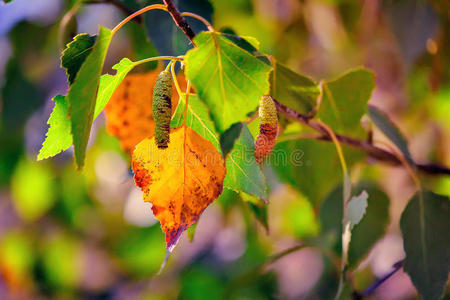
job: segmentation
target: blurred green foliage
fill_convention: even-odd
[[[269,186],[268,206],[256,204],[227,189],[203,215],[196,229],[192,244],[183,239],[161,275],[156,276],[165,255],[163,234],[152,216],[150,206],[144,204],[133,186],[127,155],[121,151],[118,142],[105,131],[102,116],[96,121],[89,145],[85,169],[82,173],[75,171],[71,149],[48,161],[34,162],[45,135],[47,118],[53,103],[50,96],[67,89],[67,78],[60,67],[58,37],[59,21],[76,1],[55,1],[55,8],[61,3],[61,10],[49,16],[42,11],[35,14],[45,19],[22,18],[0,37],[11,49],[9,58],[5,47],[0,52],[0,297],[88,299],[329,299],[334,297],[338,285],[342,206],[340,185],[341,172],[334,146],[329,143],[304,139],[288,140],[294,135],[311,134],[309,130],[290,123],[280,137],[287,139],[277,144],[273,154],[285,153],[286,164],[281,166],[282,157],[270,156],[263,170]],[[376,7],[356,0],[336,1],[287,1],[214,0],[212,19],[215,28],[230,28],[238,35],[255,37],[260,42],[259,51],[274,55],[280,63],[315,80],[335,78],[350,68],[365,65],[375,72],[376,89],[370,102],[390,115],[410,143],[411,154],[418,160],[450,164],[450,67],[450,22],[445,1],[407,1],[395,6],[389,0]],[[383,274],[379,269],[394,262],[385,260],[400,245],[388,237],[400,237],[399,217],[414,187],[404,171],[383,166],[360,166],[368,161],[360,150],[343,148],[354,182],[362,182],[353,189],[357,195],[363,188],[369,193],[367,213],[353,231],[349,257],[353,289],[362,290]],[[128,24],[106,60],[104,72],[112,73],[110,67],[126,56],[136,60],[185,48],[172,30],[168,41],[164,26],[158,26],[150,13],[139,23]],[[88,9],[94,8],[96,17],[104,16],[117,22],[124,17],[123,10],[115,9],[108,15],[110,4],[98,5],[87,4],[77,13],[79,27],[97,32],[97,21],[88,16]],[[401,299],[414,298],[416,293],[410,281],[400,276],[394,279],[395,291],[386,282],[373,297],[381,299],[387,295]],[[310,269],[298,264],[296,259],[308,255],[302,250],[270,262],[272,254],[303,242],[317,251],[317,265]],[[445,177],[427,177],[421,182],[425,187],[443,195],[450,195],[450,179]],[[0,7],[0,27],[2,29],[11,5],[25,5],[16,0]],[[143,6],[140,1],[124,0],[120,2],[133,12]],[[257,119],[247,126],[254,136],[259,125]],[[140,71],[156,68],[154,63],[140,67]],[[307,284],[315,271],[320,275],[311,284]],[[411,38],[409,31],[417,32],[418,39]],[[170,16],[160,12],[165,21],[171,21]],[[288,159],[296,159],[297,165],[287,164]],[[411,29],[411,23],[418,24],[417,31]],[[378,131],[374,139],[384,140]],[[210,18],[211,11],[208,7],[205,17]],[[410,17],[413,7],[417,13]],[[281,119],[283,126],[289,121]]]

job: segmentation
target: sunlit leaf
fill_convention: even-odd
[[[94,119],[98,116],[105,107],[116,89],[120,84],[128,73],[130,71],[137,65],[127,58],[123,58],[120,62],[111,68],[117,71],[115,75],[105,74],[101,76],[98,90],[95,108],[94,115]]]
[[[271,86],[270,95],[281,103],[294,110],[300,113],[306,114],[311,113],[317,104],[317,100],[320,93],[318,85],[311,79],[303,75],[301,75],[291,70],[278,62],[275,62],[273,68],[270,79]]]
[[[37,158],[39,160],[54,156],[59,153],[68,149],[72,145],[71,124],[70,119],[68,113],[69,106],[67,101],[64,96],[58,95],[52,99],[55,103],[55,105],[47,123],[50,126],[46,134],[46,138],[43,143]]]
[[[450,237],[448,230],[450,227],[450,198],[427,191],[419,191],[410,201],[402,214],[400,225],[402,231],[404,247],[406,257],[404,267],[405,272],[410,276],[415,287],[424,299],[441,299],[448,278],[450,262]]]
[[[267,199],[267,189],[264,176],[255,160],[254,153],[255,150],[254,145],[254,140],[245,124],[242,129],[240,137],[236,142],[233,149],[229,154],[226,160],[227,174],[224,181],[224,186],[236,192],[243,192],[263,199]]]
[[[258,105],[260,97],[269,91],[269,85],[268,78],[271,67],[256,58],[217,32],[203,32],[195,37],[195,41],[198,47],[188,52],[185,59],[187,77],[193,84],[199,96],[209,106],[214,121],[219,132],[223,132],[233,124],[245,120],[248,113],[254,111]]]
[[[351,133],[355,135],[362,135],[362,128],[360,125],[361,118],[366,113],[368,101],[375,86],[375,80],[374,75],[371,71],[361,68],[359,68],[346,73],[333,81],[329,81],[323,84],[323,91],[322,100],[318,112],[318,117],[323,121],[329,125],[335,130],[339,132]]]
[[[99,35],[93,47],[92,51],[85,60],[77,74],[76,79],[70,87],[67,97],[69,104],[69,110],[72,126],[72,130],[75,158],[78,168],[82,168],[84,164],[85,154],[91,128],[100,78],[107,50],[112,36],[111,31],[101,26]]]
[[[219,136],[213,123],[210,116],[208,108],[198,97],[196,94],[189,94],[189,100],[188,107],[186,117],[186,125],[191,128],[195,131],[201,136],[212,143],[220,153],[220,150]],[[183,120],[183,116],[185,105],[184,93],[183,96],[183,100],[179,102],[171,121],[171,127],[176,128],[182,125]]]
[[[166,235],[167,250],[172,251],[181,235],[187,228],[196,222],[205,208],[215,199],[219,196],[222,191],[226,170],[222,157],[213,144],[188,127],[180,127],[170,132],[170,142],[167,149],[162,150],[157,148],[154,139],[145,139],[137,145],[133,155],[133,169],[135,176],[135,182],[142,190],[144,194],[144,200],[153,203],[152,209],[155,216],[161,223],[162,228]]]
[[[65,68],[68,78],[69,84],[73,84],[78,72],[86,59],[92,51],[97,38],[96,36],[92,36],[86,33],[82,33],[75,36],[72,41],[68,44],[66,48],[62,53],[61,60],[61,66]]]

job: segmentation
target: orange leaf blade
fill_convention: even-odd
[[[172,251],[184,231],[196,222],[207,206],[219,196],[222,191],[226,168],[222,157],[213,145],[190,128],[186,127],[179,127],[171,132],[170,142],[168,148],[163,150],[156,147],[154,139],[145,139],[137,145],[133,155],[133,169],[135,176],[135,182],[143,191],[145,201],[152,203],[152,209],[155,216],[161,223],[161,227],[165,234],[167,249]]]

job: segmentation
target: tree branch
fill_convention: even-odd
[[[367,289],[360,293],[356,292],[353,294],[353,298],[356,299],[362,299],[369,296],[383,283],[403,267],[404,261],[405,260],[400,260],[393,265],[393,270],[383,276],[375,281],[372,285],[370,285]]]
[[[402,163],[398,157],[392,153],[379,147],[375,146],[371,143],[335,133],[336,137],[341,143],[351,147],[363,150],[373,159],[393,165],[401,165]],[[331,137],[327,131],[319,124],[311,120],[311,116],[301,114],[280,103],[274,99],[278,111],[284,115],[296,121],[306,125],[322,134],[317,138],[318,140],[331,141]],[[416,168],[424,173],[436,175],[450,175],[450,168],[436,164],[415,164]]]
[[[341,143],[351,147],[363,150],[373,159],[393,165],[402,165],[402,161],[397,156],[390,152],[365,141],[360,140],[335,133],[336,137]],[[280,103],[274,99],[278,111],[288,117],[308,126],[322,134],[317,140],[332,141],[328,131],[319,124],[310,120],[314,117],[313,116],[301,114]],[[181,16],[179,11],[171,0],[163,0],[170,14],[177,25],[193,43],[193,41],[195,34],[183,16]],[[416,168],[424,173],[438,175],[450,175],[450,169],[447,167],[435,164],[415,164]]]
[[[177,26],[181,29],[193,44],[194,44],[193,39],[195,37],[195,33],[189,25],[186,20],[183,16],[181,16],[179,11],[171,0],[163,0],[166,6],[168,11],[172,17]]]

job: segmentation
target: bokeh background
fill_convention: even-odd
[[[86,168],[81,172],[75,171],[71,149],[49,160],[37,162],[36,158],[47,129],[46,122],[53,106],[51,97],[67,90],[66,75],[59,62],[60,52],[59,23],[74,1],[64,0],[15,0],[8,4],[0,4],[0,299],[331,299],[337,283],[336,263],[317,248],[309,246],[269,263],[271,255],[320,235],[319,203],[311,203],[306,195],[280,181],[276,173],[269,168],[265,169],[271,191],[268,212],[269,233],[255,218],[251,210],[237,194],[227,191],[204,212],[196,228],[194,240],[191,244],[186,235],[181,240],[161,275],[156,276],[165,255],[164,237],[148,203],[143,203],[141,191],[133,185],[128,156],[120,149],[119,142],[107,133],[103,115],[95,121],[87,154]],[[363,65],[375,72],[377,85],[370,102],[388,113],[408,139],[413,157],[420,162],[439,162],[450,165],[450,5],[448,1],[314,0],[213,0],[213,24],[217,29],[230,28],[240,35],[256,37],[261,43],[261,51],[272,55],[292,69],[319,80],[333,78],[353,67]],[[353,273],[353,283],[358,290],[366,289],[376,278],[390,272],[392,264],[404,256],[399,224],[400,214],[416,188],[404,168],[369,163],[353,166],[352,177],[369,178],[377,183],[389,198],[389,224],[384,235]],[[146,1],[120,1],[98,0],[84,4],[77,14],[78,32],[97,33],[99,23],[112,29],[124,16],[123,6],[133,11],[145,5]],[[104,72],[112,72],[111,67],[123,57],[137,59],[157,55],[158,51],[146,38],[144,26],[129,24],[115,37],[107,57]],[[418,297],[407,274],[400,270],[373,294],[372,299],[414,299]],[[426,187],[445,195],[450,195],[450,179],[443,177],[424,177]],[[165,38],[165,26],[151,28],[152,34]],[[328,189],[318,179],[313,189]],[[136,71],[141,72],[156,66],[149,65]],[[202,1],[190,1],[201,9]],[[381,134],[375,132],[375,139],[383,140]],[[301,172],[310,172],[306,165]]]

